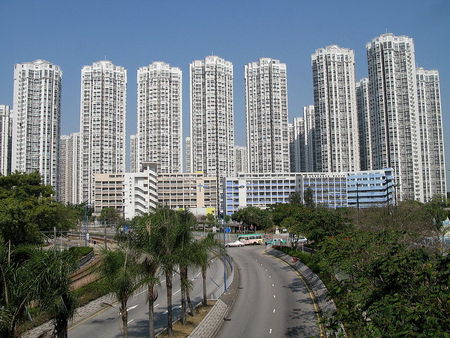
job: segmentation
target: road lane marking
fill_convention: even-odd
[[[155,308],[159,306],[161,304],[157,304],[154,306]]]
[[[127,324],[129,324],[135,320],[133,319],[132,319],[128,321]]]
[[[276,298],[276,295],[273,295],[273,298]]]
[[[181,290],[181,289],[177,291],[172,295],[174,295],[180,292]]]
[[[274,307],[273,312],[274,314],[276,310],[276,309]]]
[[[272,284],[272,287],[274,287],[274,284]]]
[[[270,329],[269,332],[270,335],[272,333],[272,329]]]

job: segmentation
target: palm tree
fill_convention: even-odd
[[[74,272],[77,267],[77,261],[74,255],[68,251],[60,252],[55,250],[51,251],[36,250],[30,263],[32,269],[39,272],[35,281],[36,289],[36,297],[41,306],[53,319],[57,338],[67,338],[69,320],[73,317],[77,304],[76,298],[70,289],[71,280],[70,275]]]
[[[196,265],[200,267],[202,276],[203,288],[203,299],[202,303],[205,307],[207,304],[207,294],[206,287],[207,269],[210,263],[210,256],[221,257],[225,255],[225,251],[223,245],[218,241],[214,237],[214,233],[208,233],[208,235],[197,243],[195,253],[195,261]]]
[[[194,310],[191,301],[189,291],[192,285],[188,278],[188,267],[194,265],[195,261],[195,248],[192,234],[192,230],[196,223],[196,220],[193,214],[187,210],[178,211],[179,219],[179,235],[181,240],[178,252],[178,262],[180,273],[181,295],[182,315],[181,320],[182,324],[186,324],[186,309],[188,304],[190,310],[190,314],[193,315]]]
[[[178,214],[177,212],[166,207],[161,207],[156,209],[153,216],[155,221],[154,225],[157,230],[158,241],[157,242],[157,250],[161,256],[161,267],[165,274],[166,282],[167,312],[168,310],[167,323],[167,333],[170,338],[173,334],[173,326],[172,328],[173,316],[172,296],[173,290],[173,273],[177,264],[177,257],[182,234]]]
[[[144,275],[147,282],[148,311],[149,324],[149,337],[151,338],[155,337],[154,316],[154,303],[157,297],[157,294],[154,287],[159,283],[158,274],[160,267],[160,253],[156,251],[157,234],[157,230],[152,224],[152,215],[143,215],[134,219],[132,225],[132,231],[129,236],[131,237],[129,243],[138,252],[137,263],[140,267],[141,273]]]
[[[102,263],[100,266],[100,274],[106,280],[110,292],[112,292],[120,303],[120,311],[122,322],[123,334],[125,338],[128,338],[128,315],[127,304],[129,299],[135,291],[145,283],[148,282],[144,279],[140,278],[142,274],[140,272],[135,253],[126,247],[120,247],[115,251],[103,250],[102,255]]]

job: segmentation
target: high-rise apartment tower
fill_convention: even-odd
[[[163,173],[182,172],[182,73],[180,69],[163,62],[155,62],[147,66],[139,68],[137,72],[137,94],[138,98],[137,102],[138,118],[137,117],[138,157],[138,163],[148,162],[156,163],[158,172]]]
[[[419,126],[417,95],[415,53],[413,39],[405,36],[395,36],[391,34],[384,34],[375,38],[366,45],[368,64],[371,132],[372,162],[372,169],[393,168],[396,181],[396,190],[397,200],[413,200],[424,201]]]
[[[250,172],[268,173],[285,172],[290,171],[288,116],[287,75],[286,64],[282,63],[278,60],[267,58],[261,58],[259,61],[250,63],[245,66],[246,102],[247,136],[247,142]]]
[[[233,64],[217,56],[209,56],[202,60],[198,60],[190,63],[190,126],[191,148],[191,172],[202,172],[207,176],[220,176],[233,175],[235,171],[234,142],[233,90]]]
[[[358,127],[355,85],[355,62],[353,50],[342,48],[334,45],[319,49],[312,55],[312,62],[314,97],[315,125],[316,170],[323,172],[357,171],[360,167],[359,152]]]
[[[12,129],[12,171],[16,171],[29,173],[37,171],[41,174],[43,183],[48,185],[52,185],[57,193],[60,126],[60,114],[61,84],[62,72],[60,67],[44,60],[36,60],[31,62],[16,64],[14,68],[13,124]]]
[[[81,164],[82,174],[82,193],[81,201],[92,204],[94,200],[94,175],[98,173],[112,173],[125,171],[125,140],[126,118],[126,100],[127,72],[125,68],[115,65],[109,61],[98,61],[89,66],[83,67],[81,75],[81,98],[80,125],[82,156]]]

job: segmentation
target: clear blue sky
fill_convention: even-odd
[[[59,65],[63,71],[62,116],[61,133],[65,134],[79,130],[80,73],[82,66],[106,58],[128,70],[127,136],[136,132],[136,69],[159,59],[183,69],[183,113],[184,137],[189,133],[189,62],[214,53],[234,63],[234,103],[236,144],[245,145],[244,91],[243,70],[244,65],[261,57],[278,58],[288,66],[288,88],[290,119],[299,116],[303,106],[313,103],[310,55],[318,48],[333,44],[356,50],[357,79],[367,75],[365,44],[378,35],[387,31],[399,35],[408,35],[415,39],[417,66],[440,70],[447,164],[450,160],[449,114],[450,110],[450,0],[318,0],[314,1],[298,0],[221,1],[217,0],[88,0],[67,1],[62,0],[0,0],[0,104],[12,104],[13,82],[13,64],[42,58]]]

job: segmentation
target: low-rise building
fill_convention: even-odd
[[[131,219],[136,216],[148,213],[151,209],[155,208],[158,200],[157,195],[157,183],[156,164],[150,163],[142,163],[142,172],[131,173],[95,174],[95,188],[94,215],[99,216],[102,209],[107,207],[114,208],[126,219]]]
[[[158,200],[159,204],[175,209],[189,209],[195,215],[205,215],[209,213],[215,213],[217,209],[217,194],[216,177],[207,177],[202,173],[162,173],[158,175]]]
[[[239,209],[249,206],[264,208],[277,203],[287,203],[292,193],[299,193],[303,201],[305,196],[305,192],[311,189],[314,203],[319,206],[334,208],[343,207],[358,207],[385,206],[393,203],[394,178],[392,169],[381,169],[368,171],[333,173],[316,172],[312,173],[262,173],[242,174],[224,179],[223,191],[224,197],[223,207],[225,215],[231,215]]]

